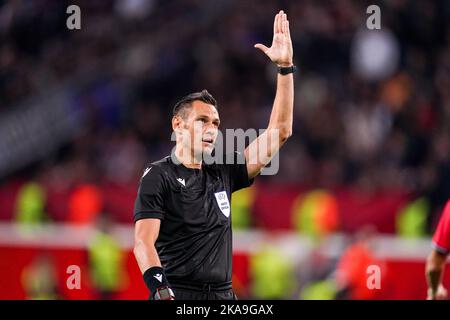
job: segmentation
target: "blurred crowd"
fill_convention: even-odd
[[[57,89],[71,94],[71,105],[82,115],[72,136],[42,159],[30,159],[29,164],[0,178],[4,184],[19,179],[39,182],[55,193],[78,185],[78,198],[73,201],[77,213],[87,198],[94,206],[80,211],[95,211],[96,192],[88,188],[92,185],[109,185],[110,205],[114,211],[114,190],[123,186],[136,186],[145,164],[168,155],[172,148],[170,119],[173,104],[185,94],[206,88],[218,101],[222,128],[266,128],[275,92],[275,67],[253,45],[259,42],[267,45],[271,43],[273,15],[281,8],[288,13],[296,63],[299,69],[296,79],[296,92],[293,136],[280,152],[280,170],[277,175],[257,178],[262,182],[300,185],[306,188],[333,188],[347,186],[369,192],[376,190],[403,190],[414,197],[425,196],[431,205],[430,212],[435,214],[450,194],[450,3],[446,1],[413,1],[409,0],[379,1],[381,12],[381,30],[368,31],[366,25],[368,1],[264,1],[136,0],[90,1],[0,1],[0,117],[17,110],[19,104]],[[81,7],[81,30],[68,30],[66,7],[74,3]],[[366,32],[376,32],[381,36],[366,44],[372,50],[367,51],[364,42]],[[38,197],[40,190],[33,189],[31,197]],[[376,60],[384,54],[387,64]]]

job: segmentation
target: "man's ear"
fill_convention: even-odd
[[[182,127],[182,123],[183,121],[180,116],[173,116],[172,119],[172,128],[174,132],[179,132]]]

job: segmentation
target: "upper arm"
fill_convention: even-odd
[[[256,139],[251,142],[245,150],[245,155],[247,168],[249,179],[253,178],[258,175],[265,166],[267,166],[275,154],[279,151],[280,147],[284,144],[285,140],[281,140],[279,134],[279,130],[269,128],[256,138]]]
[[[137,194],[134,207],[134,222],[143,219],[153,218],[158,219],[164,219],[165,211],[165,191],[164,174],[160,168],[155,166],[146,169],[145,173],[141,180]]]
[[[157,265],[161,265],[158,255],[155,248],[155,243],[159,235],[161,222],[164,217],[164,182],[162,173],[157,166],[152,168],[147,168],[141,180],[135,203],[134,212],[135,230],[134,253],[141,271],[143,273],[150,267]]]

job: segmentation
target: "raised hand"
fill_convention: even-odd
[[[270,48],[269,48],[262,44],[258,43],[254,47],[259,49],[265,53],[271,60],[279,66],[288,67],[293,65],[293,51],[289,28],[289,22],[286,15],[283,10],[279,10],[281,11],[275,16],[274,23],[274,32],[272,44]]]

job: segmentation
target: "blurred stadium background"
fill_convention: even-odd
[[[18,0],[0,2],[0,299],[147,299],[147,293],[132,253],[133,239],[132,209],[138,182],[146,163],[167,156],[172,148],[170,122],[172,104],[184,94],[206,88],[219,100],[222,128],[265,128],[274,96],[275,69],[252,44],[271,41],[273,15],[281,8],[288,12],[297,66],[294,135],[280,152],[280,170],[277,175],[258,177],[254,186],[233,195],[234,253],[234,286],[240,298],[309,299],[425,299],[424,261],[430,250],[430,235],[434,230],[443,205],[450,195],[450,1],[382,1],[267,1],[131,0],[97,1]],[[81,30],[66,29],[67,5],[76,4],[81,7]],[[366,8],[373,3],[381,7],[381,30],[368,31]],[[381,288],[373,290],[367,289],[367,265],[378,265],[381,269]],[[69,265],[81,266],[81,289],[69,290],[66,284]],[[450,272],[446,273],[445,283],[450,286]]]

